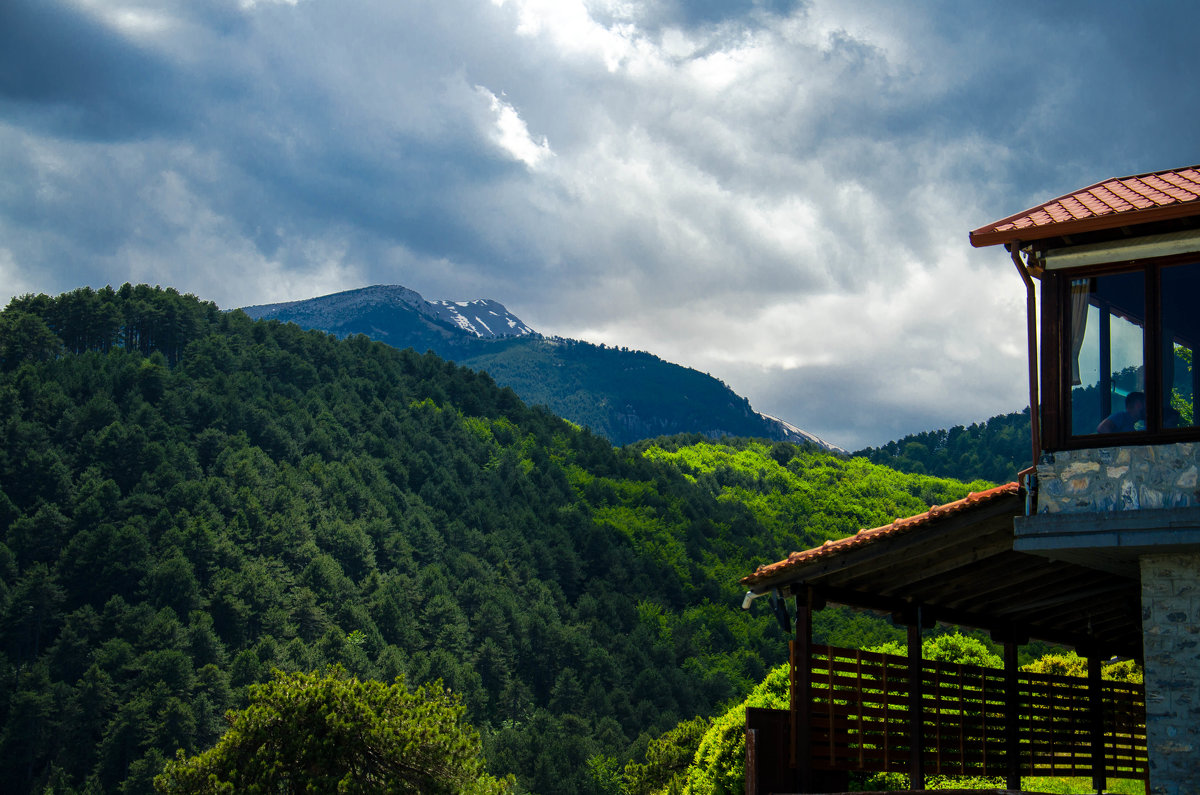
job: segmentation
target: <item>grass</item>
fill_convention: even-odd
[[[1024,777],[1022,781],[1022,789],[1030,792],[1049,793],[1056,795],[1084,795],[1096,792],[1091,785],[1091,779],[1083,777]],[[1109,779],[1106,784],[1105,792],[1121,795],[1145,795],[1145,784],[1141,781],[1125,779]]]
[[[1091,795],[1096,791],[1092,788],[1090,777],[1022,777],[1021,790],[1033,793],[1046,793],[1050,795]],[[926,789],[932,791],[950,789],[1004,789],[1004,779],[978,776],[941,776],[931,775],[926,778]],[[874,775],[859,784],[864,790],[906,790],[908,785],[907,775],[891,773]],[[1104,793],[1116,795],[1145,795],[1145,783],[1140,781],[1123,779],[1108,779]]]

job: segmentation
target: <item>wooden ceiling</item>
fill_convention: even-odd
[[[1013,550],[1013,519],[1024,513],[1024,495],[1011,484],[975,500],[909,519],[801,554],[762,569],[741,581],[757,593],[777,588],[783,593],[802,594],[811,586],[816,599],[905,616],[913,614],[919,605],[927,619],[991,631],[997,639],[1041,639],[1100,654],[1140,658],[1142,654],[1140,602],[1139,580]]]

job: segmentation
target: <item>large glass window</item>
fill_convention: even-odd
[[[1148,264],[1142,269],[1082,276],[1061,275],[1066,294],[1062,308],[1061,345],[1070,386],[1066,404],[1070,437],[1085,437],[1100,434],[1168,434],[1181,429],[1200,428],[1200,372],[1193,366],[1200,343],[1200,262],[1178,264]]]
[[[1197,307],[1197,301],[1200,297],[1200,264],[1190,264],[1162,268],[1161,273],[1161,335],[1163,355],[1162,378],[1162,424],[1164,429],[1191,427],[1199,425],[1196,409],[1197,385],[1197,372],[1193,367],[1195,351],[1200,344],[1200,312]]]
[[[1145,300],[1144,273],[1136,272],[1073,279],[1070,283],[1067,332],[1069,336],[1072,385],[1071,394],[1071,433],[1076,436],[1107,432],[1129,432],[1145,429]]]

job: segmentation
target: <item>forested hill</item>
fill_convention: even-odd
[[[601,775],[682,719],[711,713],[745,695],[786,652],[785,639],[767,610],[740,611],[737,577],[790,551],[962,497],[963,483],[910,475],[792,445],[674,439],[623,449],[526,404],[482,374],[356,336],[343,340],[275,322],[260,322],[170,290],[126,287],[15,299],[0,315],[0,787],[5,792],[145,792],[167,756],[208,748],[224,729],[223,712],[243,705],[247,687],[277,669],[314,671],[336,661],[358,676],[420,683],[439,678],[462,698],[495,772],[516,774],[522,788],[543,793],[605,792]],[[827,609],[817,635],[839,643],[879,642],[890,628],[865,618]]]
[[[619,444],[665,435],[697,432],[710,436],[756,437],[798,442],[821,441],[780,421],[754,412],[749,401],[709,374],[663,360],[650,353],[536,334],[495,302],[472,302],[465,307],[449,302],[426,302],[418,293],[398,285],[369,287],[291,303],[245,307],[250,317],[278,319],[344,337],[359,333],[394,346],[432,352],[470,368],[488,372],[499,384],[512,387],[527,404],[540,405]],[[473,304],[492,306],[494,311],[483,311],[489,322],[502,329],[511,326],[518,333],[494,335],[467,331],[485,325],[468,323],[460,314],[453,323],[443,315],[451,303],[455,312],[468,312]]]
[[[854,453],[873,462],[906,472],[970,480],[981,479],[997,483],[1014,481],[1019,472],[1032,464],[1029,409],[1019,412],[996,416],[984,422],[910,435],[877,448],[868,448]]]

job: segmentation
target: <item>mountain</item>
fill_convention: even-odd
[[[965,484],[895,471],[799,445],[680,436],[621,448],[522,401],[481,372],[356,336],[347,339],[245,316],[170,290],[128,285],[14,299],[0,317],[0,792],[151,792],[151,780],[178,748],[190,755],[212,745],[225,730],[224,712],[245,706],[248,688],[281,671],[317,671],[336,663],[361,678],[442,684],[462,700],[494,773],[515,773],[523,790],[544,795],[606,792],[595,778],[686,717],[711,714],[742,698],[788,651],[770,610],[741,610],[737,579],[761,562],[965,496]],[[897,631],[880,621],[830,607],[814,625],[817,639],[841,645],[879,642]]]
[[[789,423],[754,411],[748,401],[708,374],[665,361],[649,353],[541,335],[495,301],[426,301],[419,293],[400,286],[374,286],[306,300],[242,308],[250,317],[288,322],[344,337],[358,333],[403,349],[430,350],[461,365],[488,372],[500,385],[511,387],[525,401],[546,408],[621,445],[661,435],[700,433],[710,437],[735,436],[813,444],[839,454],[845,451]]]
[[[344,337],[357,333],[400,347],[419,347],[408,341],[458,339],[463,335],[469,338],[490,340],[531,335],[536,333],[498,302],[485,299],[465,302],[449,301],[426,301],[419,293],[401,286],[376,285],[370,287],[299,301],[245,307],[241,310],[254,319],[274,319],[328,332]]]

